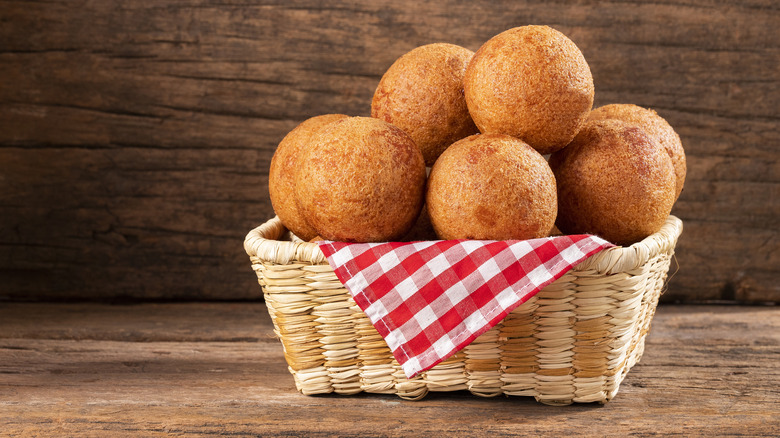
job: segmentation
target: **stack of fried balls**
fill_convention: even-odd
[[[269,191],[274,211],[286,227],[300,239],[369,242],[448,239],[517,240],[545,237],[552,233],[597,235],[617,245],[630,245],[660,230],[683,188],[687,165],[680,138],[671,126],[653,110],[630,104],[611,104],[593,110],[594,84],[590,69],[578,46],[562,33],[547,26],[528,26],[513,28],[492,37],[475,52],[453,44],[439,43],[418,47],[398,58],[380,79],[371,103],[371,117],[353,117],[341,114],[320,115],[302,122],[281,141],[270,164]]]

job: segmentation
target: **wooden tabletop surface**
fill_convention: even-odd
[[[662,305],[657,312],[642,361],[627,375],[616,398],[605,405],[546,406],[524,397],[479,398],[468,393],[432,393],[423,401],[411,402],[387,395],[303,396],[296,391],[263,303],[177,303],[122,305],[94,304],[2,303],[0,311],[0,436],[507,436],[626,436],[630,435],[731,436],[778,436],[780,429],[780,307]]]

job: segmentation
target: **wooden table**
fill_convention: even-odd
[[[514,397],[480,398],[467,393],[431,394],[423,401],[408,402],[393,396],[374,395],[305,397],[296,392],[263,303],[174,303],[137,305],[5,303],[0,306],[0,436],[225,436],[403,436],[628,435],[721,435],[778,436],[780,426],[780,307],[662,305],[658,310],[642,361],[628,375],[615,399],[606,405],[544,406],[531,399]]]

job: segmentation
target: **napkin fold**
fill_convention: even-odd
[[[462,240],[371,243],[318,242],[331,267],[388,345],[408,378],[427,370],[454,354],[495,325],[514,309],[589,256],[614,245],[598,237],[590,235],[569,235],[527,240],[495,241]]]

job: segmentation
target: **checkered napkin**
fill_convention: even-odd
[[[319,242],[319,246],[337,275],[384,339],[409,378],[432,367],[461,349],[502,320],[507,314],[587,257],[613,245],[600,238],[588,235],[570,235],[520,241],[486,241],[464,240],[374,243]]]

